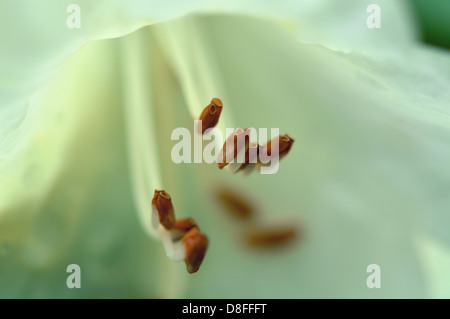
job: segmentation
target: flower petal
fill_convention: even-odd
[[[129,178],[119,76],[116,41],[92,42],[74,55],[36,102],[38,106],[44,102],[46,112],[39,115],[39,125],[31,140],[25,142],[22,149],[13,156],[19,161],[8,166],[11,171],[2,171],[1,185],[3,192],[0,213],[0,287],[0,296],[7,298],[91,298],[99,297],[132,298],[170,297],[177,294],[170,281],[170,263],[157,243],[147,237],[136,217]],[[68,289],[66,285],[66,267],[71,264],[78,264],[81,269],[81,289]]]

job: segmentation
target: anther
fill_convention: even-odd
[[[204,258],[208,245],[209,241],[207,237],[199,231],[198,227],[194,227],[185,234],[182,239],[182,243],[185,248],[185,262],[187,270],[190,274],[197,272]]]
[[[219,120],[220,115],[223,107],[222,101],[221,100],[217,98],[213,98],[210,103],[203,110],[199,118],[200,121],[201,119],[201,127],[199,124],[197,129],[199,133],[204,134],[205,131],[210,128],[215,127]]]
[[[278,136],[269,141],[263,146],[261,148],[259,152],[259,164],[264,165],[268,163],[274,158],[278,157],[280,159],[287,155],[291,148],[295,140],[287,134]]]
[[[238,128],[228,137],[223,146],[217,158],[217,162],[219,169],[223,169],[225,167],[230,163],[234,162],[240,153],[246,151],[249,145],[250,134],[250,130],[246,128]],[[245,162],[245,157],[244,155],[241,163]],[[242,165],[238,165],[237,168],[238,168]]]
[[[227,188],[221,188],[217,191],[216,195],[218,199],[226,208],[228,212],[237,217],[241,219],[247,219],[253,216],[254,210],[251,204],[249,203],[241,196],[238,193]]]
[[[176,221],[173,227],[170,231],[171,236],[172,240],[178,240],[182,238],[188,231],[195,227],[199,228],[198,227],[198,226],[194,219],[190,218],[185,218]]]
[[[284,227],[266,228],[254,228],[247,231],[246,236],[246,241],[250,246],[260,248],[268,248],[281,246],[293,241],[298,235],[298,230],[291,226],[282,226]]]
[[[169,194],[163,190],[155,190],[152,202],[153,207],[155,208],[158,214],[160,223],[165,229],[169,230],[174,227],[175,221],[175,217],[174,210],[171,198]]]

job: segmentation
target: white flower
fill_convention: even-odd
[[[403,2],[378,1],[383,11],[383,28],[374,30],[365,27],[367,1],[287,1],[277,2],[247,1],[95,1],[78,1],[82,11],[82,29],[65,28],[67,1],[49,1],[1,4],[0,41],[7,44],[0,54],[0,186],[0,297],[287,297],[411,297],[448,296],[448,285],[441,280],[439,266],[448,261],[449,198],[446,192],[450,180],[449,121],[450,56],[419,44]],[[215,95],[225,101],[219,127],[277,127],[297,139],[294,147],[276,175],[254,175],[244,178],[219,171],[215,165],[175,164],[170,160],[170,131],[181,126],[190,128],[202,109]],[[242,246],[240,224],[224,215],[211,192],[212,186],[228,183],[246,191],[264,209],[259,218],[267,224],[289,216],[303,224],[305,231],[302,243],[286,251],[261,253]],[[172,194],[177,217],[193,216],[210,239],[210,247],[200,272],[190,277],[182,265],[169,261],[162,247],[143,232],[149,225],[153,189],[162,187]],[[82,289],[68,289],[65,285],[67,264],[78,263],[82,270]],[[382,289],[368,289],[366,267],[374,262],[382,267]],[[191,11],[208,14],[186,16],[132,32],[142,26],[179,17]]]

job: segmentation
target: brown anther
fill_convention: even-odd
[[[195,227],[199,228],[198,227],[198,226],[194,219],[190,218],[185,218],[176,221],[173,227],[170,231],[171,236],[172,240],[178,240],[182,238],[188,231]]]
[[[278,136],[269,141],[263,146],[260,148],[258,160],[259,160],[259,164],[264,165],[268,163],[274,158],[278,157],[280,159],[287,155],[291,148],[295,140],[287,134]]]
[[[219,120],[220,115],[223,107],[222,101],[221,100],[217,98],[213,98],[210,103],[205,107],[200,115],[199,120],[201,120],[201,127],[199,124],[197,130],[203,135],[205,131],[210,128],[215,127]]]
[[[197,272],[204,258],[208,245],[209,241],[207,237],[199,231],[198,227],[194,227],[185,234],[182,239],[182,244],[184,245],[186,253],[185,262],[187,270],[190,274]]]
[[[282,226],[284,227],[264,228],[254,228],[247,231],[246,236],[246,241],[250,246],[260,248],[268,248],[281,246],[293,241],[298,235],[298,230],[291,226]]]
[[[235,160],[239,152],[243,149],[247,150],[249,143],[250,134],[250,130],[246,128],[238,128],[227,138],[217,158],[217,162],[219,169],[222,169]]]
[[[226,208],[228,212],[237,217],[241,219],[247,219],[251,217],[254,212],[252,205],[236,192],[228,188],[220,188],[216,193],[217,198]]]
[[[290,150],[295,140],[287,134],[276,137],[265,144],[262,149],[262,154],[267,154],[268,157],[272,156],[272,149],[273,145],[278,145],[278,154],[280,157],[286,155]]]
[[[152,200],[152,204],[155,208],[158,213],[159,219],[160,224],[169,231],[174,226],[175,222],[175,217],[174,210],[171,198],[169,194],[163,190],[155,190],[154,195]]]

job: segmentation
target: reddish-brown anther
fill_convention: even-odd
[[[295,140],[287,134],[276,137],[268,142],[263,146],[262,151],[261,153],[270,157],[272,156],[272,148],[273,146],[278,144],[278,156],[281,157],[287,155],[287,154],[290,150]]]
[[[249,140],[250,130],[246,128],[238,128],[228,137],[223,146],[217,158],[217,162],[219,169],[222,169],[235,160],[239,153],[243,148],[247,149],[249,144]]]
[[[182,242],[185,248],[186,254],[185,260],[184,260],[187,267],[187,271],[191,274],[197,272],[203,260],[208,246],[209,240],[205,235],[201,233],[197,227],[194,227],[187,232],[183,237]]]
[[[249,245],[254,247],[263,248],[276,247],[287,244],[295,239],[298,235],[298,231],[296,228],[289,226],[283,226],[285,227],[263,228],[255,228],[247,231],[246,236],[246,240]]]
[[[169,194],[163,190],[155,190],[153,199],[152,200],[152,204],[158,212],[159,220],[160,224],[169,231],[174,226],[175,222],[175,217],[174,210],[171,198]]]
[[[198,227],[198,226],[194,219],[190,218],[185,218],[176,221],[172,229],[171,230],[171,234],[172,240],[178,240],[182,238],[188,231],[195,227],[199,228]]]
[[[228,188],[222,188],[217,191],[216,195],[219,200],[226,208],[228,212],[237,217],[241,219],[246,219],[250,218],[253,214],[254,210],[251,204],[242,197],[237,191],[233,191]]]
[[[210,128],[215,127],[219,120],[220,115],[223,107],[223,104],[221,100],[217,98],[213,98],[210,103],[203,110],[199,118],[202,122],[201,121],[201,126],[199,125],[197,129],[203,135],[205,131]]]

